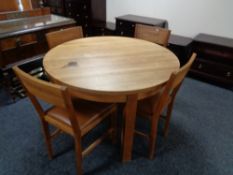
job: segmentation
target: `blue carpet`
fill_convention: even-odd
[[[166,139],[159,135],[157,147],[157,157],[153,160],[146,159],[147,151],[147,145],[146,141],[140,138],[136,137],[134,145],[133,159],[130,163],[120,163],[120,151],[119,146],[113,146],[107,141],[99,146],[88,156],[84,158],[84,170],[85,174],[105,175],[109,174],[114,175],[155,175],[159,174],[164,175],[233,175],[233,95],[232,91],[214,86],[192,79],[186,78],[186,79],[178,94],[174,108],[168,138]],[[76,173],[73,143],[72,138],[66,135],[59,136],[53,144],[55,152],[57,156],[51,161],[48,159],[47,152],[41,132],[39,120],[35,111],[28,99],[26,98],[9,105],[1,106],[0,109],[0,175],[72,175]],[[86,140],[90,139],[94,135],[89,135]]]

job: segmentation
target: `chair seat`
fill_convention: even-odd
[[[138,102],[137,113],[138,114],[143,117],[151,117],[153,114],[153,108],[155,104],[158,100],[158,99],[161,94],[160,92],[155,95],[151,97],[141,100]]]
[[[96,125],[102,121],[112,112],[117,108],[114,104],[102,103],[97,103],[84,100],[79,100],[78,102],[74,103],[75,113],[76,111],[76,117],[80,126],[82,136],[86,134],[89,131]],[[48,122],[55,125],[55,126],[59,128],[62,126],[62,129],[65,129],[65,131],[72,135],[73,135],[73,132],[71,124],[69,117],[68,111],[62,108],[58,107],[52,107],[46,112],[45,119]],[[64,128],[64,124],[67,126]],[[99,117],[102,116],[102,118]]]

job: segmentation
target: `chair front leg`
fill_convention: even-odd
[[[117,115],[115,110],[111,115],[111,130],[112,130],[111,134],[112,144],[116,144],[117,140]]]
[[[151,125],[149,139],[149,159],[153,159],[154,157],[155,151],[156,153],[156,149],[157,133],[158,127],[159,117],[161,116],[154,114],[152,114],[157,116],[153,116],[151,121]]]
[[[47,146],[48,154],[50,161],[53,157],[53,152],[51,138],[49,130],[49,125],[46,121],[42,121],[42,128],[45,139],[46,144]]]
[[[82,167],[82,152],[81,139],[76,139],[75,137],[75,151],[76,163],[77,171],[77,175],[82,175],[83,172]]]
[[[164,127],[163,132],[164,137],[167,137],[168,133],[169,126],[171,118],[172,111],[174,103],[174,97],[172,100],[168,105],[167,110],[167,114],[165,119],[165,123]]]

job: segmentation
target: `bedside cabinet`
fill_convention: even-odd
[[[116,18],[116,35],[125,36],[127,36],[134,37],[134,33],[136,24],[142,24],[154,26],[158,26],[163,28],[167,28],[168,25],[166,20],[154,18],[145,17],[133,15],[123,15],[125,16],[120,16]]]
[[[65,13],[64,0],[43,0],[43,6],[48,7],[50,7],[51,13],[59,15],[63,15],[61,16],[65,15]]]
[[[233,84],[233,39],[216,36],[204,34],[199,34],[194,38],[193,47],[193,52],[196,52],[198,56],[193,65],[191,69],[191,73],[195,76],[199,77],[212,82],[220,83],[223,85],[228,85],[232,86]]]
[[[168,44],[168,48],[175,53],[178,58],[180,62],[180,66],[182,66],[187,63],[187,62],[191,55],[192,47],[191,49],[192,43],[192,39],[187,37],[176,35],[171,34],[169,40]]]

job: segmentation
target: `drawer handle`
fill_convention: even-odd
[[[124,23],[120,22],[120,26],[121,25]]]
[[[231,77],[232,73],[231,72],[227,72],[226,75],[227,77]]]
[[[83,9],[86,9],[88,7],[85,5],[84,4]]]
[[[17,46],[20,46],[22,44],[20,36],[19,38],[18,36],[15,40]]]
[[[76,13],[76,17],[79,17],[81,15],[77,14]]]
[[[88,19],[88,16],[85,16],[86,19]]]
[[[71,7],[71,3],[69,3],[68,6]]]
[[[198,69],[202,69],[203,65],[202,67],[202,64],[199,64],[198,67]]]
[[[120,34],[123,35],[124,35],[124,32],[122,30]]]
[[[132,24],[132,28],[136,27],[134,26],[136,25]]]

